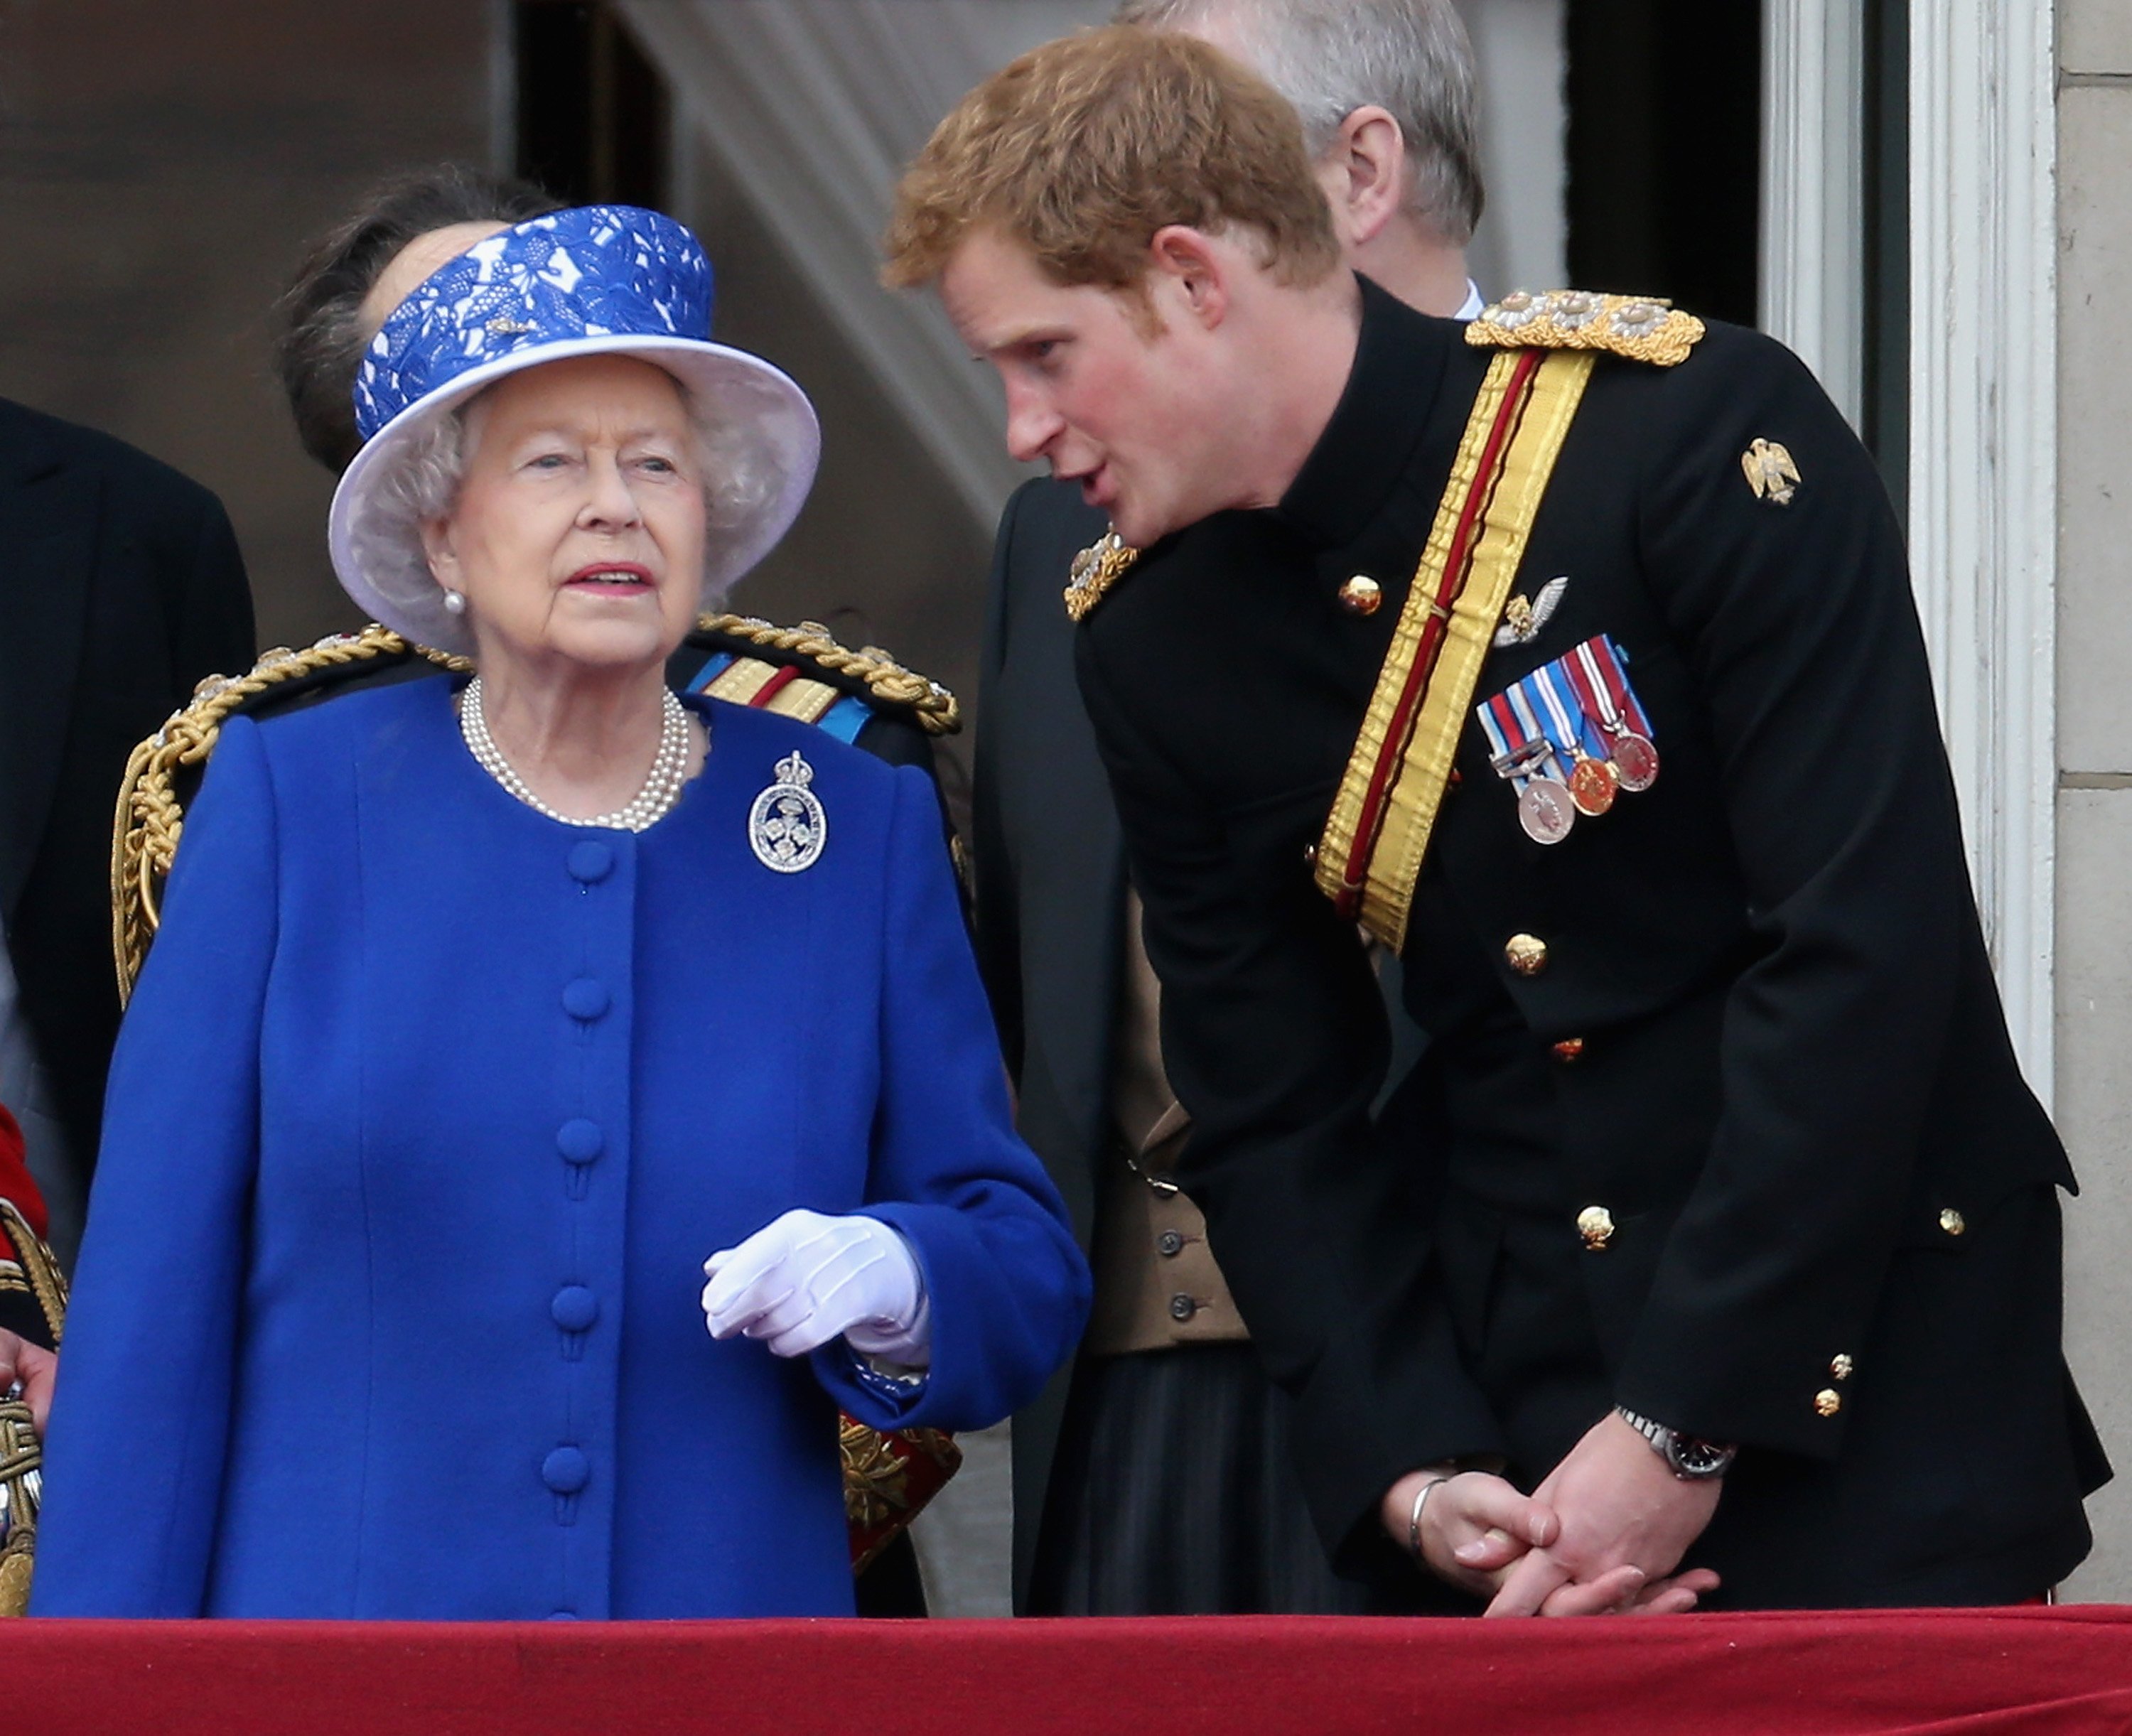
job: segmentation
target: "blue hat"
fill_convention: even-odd
[[[781,538],[806,498],[819,456],[819,428],[809,401],[788,376],[761,358],[708,340],[713,274],[701,245],[686,228],[659,213],[629,206],[591,206],[542,215],[485,238],[431,274],[391,312],[367,350],[354,389],[357,424],[366,442],[342,478],[330,511],[329,540],[336,573],[353,598],[384,624],[420,642],[456,651],[472,649],[463,619],[447,612],[407,513],[407,491],[391,486],[439,420],[502,376],[548,362],[601,352],[636,355],[670,372],[688,392],[695,420],[718,429],[716,463],[732,472],[737,493],[707,541],[704,601],[714,603]]]

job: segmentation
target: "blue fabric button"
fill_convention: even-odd
[[[551,1302],[551,1315],[557,1326],[567,1332],[577,1333],[587,1331],[596,1322],[599,1313],[599,1300],[591,1288],[580,1285],[568,1285],[558,1290]]]
[[[562,999],[564,1009],[574,1018],[588,1022],[598,1019],[607,1011],[611,1004],[610,995],[605,985],[595,978],[581,977],[566,985]]]
[[[552,1622],[573,1622],[579,1619],[575,1612],[569,1610],[556,1610],[545,1619]]]
[[[609,844],[596,840],[584,840],[575,844],[569,851],[567,860],[568,872],[577,880],[589,885],[603,881],[611,872],[614,865],[614,854]]]
[[[545,1458],[540,1472],[545,1484],[555,1494],[574,1495],[583,1489],[589,1479],[590,1465],[584,1453],[577,1447],[566,1446],[552,1450]]]
[[[603,1153],[604,1144],[603,1131],[599,1125],[588,1119],[574,1118],[562,1124],[556,1133],[556,1145],[561,1156],[573,1165],[583,1166],[595,1163]]]

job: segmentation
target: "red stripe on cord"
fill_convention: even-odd
[[[1421,640],[1366,794],[1358,822],[1356,849],[1351,852],[1337,906],[1344,916],[1354,915],[1387,809],[1395,770],[1404,756],[1448,629],[1445,616],[1432,611],[1424,623]],[[1473,482],[1462,511],[1434,603],[1447,611],[1463,588],[1473,551],[1475,527],[1500,478],[1505,449],[1525,411],[1532,379],[1544,359],[1544,352],[1522,352],[1491,431]]]

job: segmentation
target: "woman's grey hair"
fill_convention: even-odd
[[[348,532],[352,551],[364,573],[423,643],[449,652],[471,655],[474,641],[464,618],[445,610],[443,590],[430,571],[422,535],[424,525],[449,517],[455,511],[470,451],[467,439],[468,415],[480,398],[478,393],[409,438],[403,449],[373,478],[352,514]],[[694,433],[702,472],[706,518],[705,570],[699,610],[722,609],[725,588],[713,576],[720,535],[746,525],[778,494],[783,478],[774,474],[764,448],[734,417],[756,413],[754,405],[720,405],[678,381]]]
[[[1449,0],[1123,0],[1114,12],[1116,22],[1185,31],[1217,18],[1236,25],[1256,70],[1298,108],[1313,157],[1325,153],[1347,115],[1365,106],[1381,106],[1398,121],[1411,166],[1411,209],[1414,215],[1453,246],[1468,243],[1483,212],[1484,194],[1477,135],[1477,75],[1468,35]]]

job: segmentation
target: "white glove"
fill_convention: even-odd
[[[904,1238],[887,1224],[866,1216],[830,1216],[796,1209],[787,1212],[733,1249],[718,1251],[704,1264],[708,1282],[701,1297],[709,1331],[718,1340],[740,1335],[762,1340],[780,1357],[804,1355],[842,1334],[857,1352],[908,1368],[924,1367],[929,1360],[929,1307],[917,1263]]]

